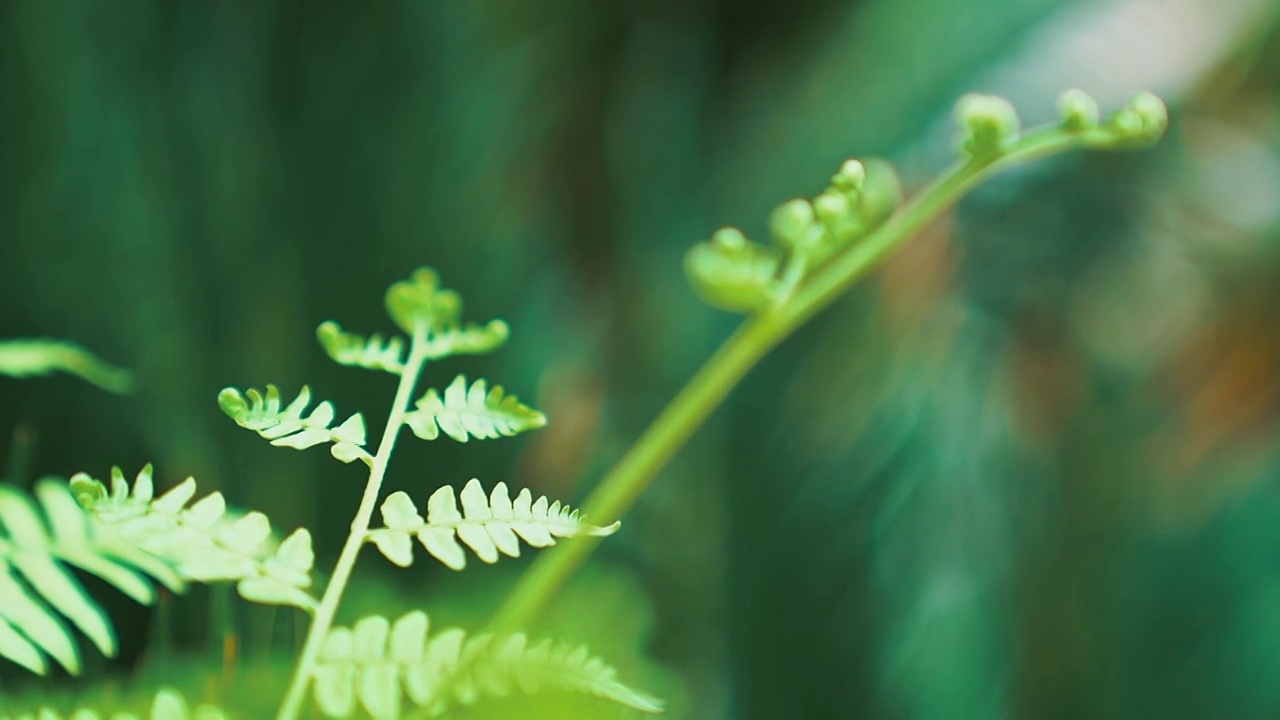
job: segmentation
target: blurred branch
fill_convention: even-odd
[[[630,508],[654,477],[697,430],[755,364],[782,341],[890,257],[902,245],[974,187],[993,174],[1052,155],[1080,149],[1123,149],[1141,147],[1159,138],[1168,122],[1163,109],[1151,95],[1141,95],[1104,126],[1081,126],[1069,111],[1065,123],[1029,133],[997,152],[975,152],[934,181],[863,239],[857,242],[796,288],[795,292],[778,305],[749,318],[698,371],[582,505],[584,514],[598,523],[613,522]],[[528,626],[597,544],[589,537],[560,546],[540,556],[498,610],[490,625],[494,631],[509,631]]]
[[[107,391],[123,394],[133,390],[133,377],[130,371],[116,367],[102,360],[83,348],[67,341],[43,339],[29,340],[0,340],[0,373],[16,377],[46,375],[59,371],[70,373]]]

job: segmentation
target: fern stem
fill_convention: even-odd
[[[613,523],[633,505],[652,479],[699,428],[739,382],[769,351],[890,257],[892,253],[988,176],[1041,158],[1077,149],[1116,149],[1126,147],[1113,133],[1101,129],[1071,130],[1053,127],[1026,134],[1001,155],[965,160],[942,174],[889,216],[883,223],[796,287],[784,302],[745,321],[695,374],[582,504],[583,515],[595,523]],[[540,554],[490,620],[490,631],[509,632],[528,627],[601,539],[584,536]]]
[[[297,720],[324,641],[333,623],[336,611],[367,535],[371,519],[379,497],[383,480],[416,383],[426,360],[426,326],[420,322],[415,328],[411,345],[377,452],[373,457],[369,475],[360,505],[351,523],[349,536],[345,542],[309,629],[289,686],[277,716],[277,720]]]

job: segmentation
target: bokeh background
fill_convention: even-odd
[[[667,469],[536,631],[588,641],[633,683],[669,698],[672,718],[1280,718],[1280,4],[1274,0],[702,0],[382,3],[5,0],[0,11],[0,337],[66,337],[139,374],[138,393],[117,397],[69,377],[0,381],[0,450],[7,482],[154,463],[164,483],[190,475],[286,529],[306,524],[317,537],[321,567],[332,563],[360,493],[360,473],[325,456],[274,449],[228,422],[213,400],[222,386],[303,385],[377,425],[393,390],[389,377],[333,366],[314,343],[314,326],[329,318],[357,331],[391,330],[380,303],[386,285],[427,264],[467,298],[470,319],[507,318],[515,333],[501,353],[429,369],[427,383],[442,386],[460,371],[500,382],[550,415],[548,428],[516,439],[465,444],[402,442],[388,485],[419,497],[477,476],[579,501],[737,321],[698,302],[681,274],[682,253],[722,224],[762,237],[770,208],[794,195],[813,195],[846,156],[885,156],[914,189],[951,161],[950,106],[967,90],[1008,95],[1031,123],[1051,119],[1057,93],[1079,85],[1111,108],[1140,88],[1160,92],[1174,111],[1169,136],[1150,152],[1066,157],[1016,171],[981,188],[765,361]],[[0,667],[1,709],[37,697],[115,699],[162,681],[260,718],[274,705],[299,628],[293,613],[246,607],[221,588],[138,609],[104,591],[126,640],[120,659],[92,661],[88,682],[33,678]],[[424,562],[401,572],[368,553],[341,618],[426,606],[438,621],[477,628],[519,575],[523,560],[454,574]],[[458,717],[629,717],[611,706],[552,698],[549,705],[497,703]]]

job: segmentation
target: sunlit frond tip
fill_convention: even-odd
[[[150,707],[150,712],[145,717],[149,720],[226,720],[227,716],[221,709],[208,705],[203,705],[191,710],[182,695],[171,689],[166,688],[158,691]],[[19,714],[15,716],[0,713],[0,720],[63,720],[64,716],[67,720],[103,720],[108,717],[112,720],[139,720],[139,716],[131,713],[118,712],[107,715],[88,708],[82,708],[75,711],[70,715],[65,716],[50,708],[46,707],[40,709],[35,715],[27,714]]]
[[[368,369],[381,370],[395,374],[400,374],[404,367],[403,361],[404,343],[400,337],[393,336],[385,340],[379,335],[375,334],[367,338],[343,331],[336,322],[328,321],[321,324],[317,329],[317,338],[328,355],[336,362],[342,365],[360,367]]]
[[[152,579],[179,590],[183,582],[168,566],[144,551],[104,534],[77,505],[63,480],[44,479],[34,488],[38,506],[22,490],[0,483],[0,656],[41,675],[47,671],[46,655],[74,675],[80,668],[76,639],[63,622],[64,618],[91,640],[105,656],[116,653],[116,639],[107,615],[75,578],[71,566],[96,576],[138,601],[147,604],[156,597]]]
[[[501,386],[488,387],[485,380],[479,379],[468,386],[465,376],[459,375],[447,387],[442,395],[434,388],[429,389],[425,395],[416,402],[416,409],[406,414],[405,421],[416,435],[425,440],[434,440],[442,433],[460,442],[467,442],[469,438],[488,439],[509,436],[545,426],[547,418],[542,413],[523,404],[515,396],[506,394]]]
[[[328,442],[333,443],[331,454],[346,464],[358,459],[369,465],[372,457],[362,448],[367,440],[363,415],[356,413],[336,427],[330,427],[335,418],[335,410],[330,402],[323,401],[304,417],[311,398],[309,387],[303,386],[298,396],[283,409],[279,392],[275,386],[267,384],[265,393],[252,388],[242,393],[236,388],[225,388],[217,395],[220,408],[239,425],[256,432],[276,446],[304,449]]]
[[[289,605],[313,611],[317,603],[309,591],[315,558],[310,533],[304,527],[296,530],[277,543],[267,516],[254,510],[243,514],[229,510],[221,493],[216,491],[192,502],[197,492],[196,480],[190,477],[157,497],[150,464],[138,473],[132,488],[119,468],[112,468],[110,486],[84,473],[77,473],[68,484],[78,504],[92,515],[99,530],[111,532],[120,542],[163,561],[183,579],[198,582],[235,581],[238,592],[247,600],[266,604]]]
[[[658,713],[664,709],[660,700],[617,681],[616,670],[581,646],[547,640],[531,644],[524,634],[497,636],[485,634],[468,638],[463,629],[447,628],[429,636],[428,616],[420,611],[410,612],[393,622],[382,616],[365,616],[352,627],[334,627],[327,636],[315,675],[314,694],[321,713],[330,718],[349,718],[359,705],[376,720],[400,719],[404,696],[429,717],[436,717],[457,706],[471,704],[483,697],[504,697],[519,691],[530,695],[543,689],[557,689],[594,695],[643,712]]]
[[[587,524],[577,511],[556,501],[551,503],[544,495],[534,500],[528,489],[522,489],[514,500],[510,498],[506,484],[499,482],[487,496],[478,480],[472,478],[456,498],[452,487],[444,486],[433,493],[427,503],[427,519],[423,519],[406,493],[396,491],[384,501],[381,508],[384,527],[369,532],[369,538],[390,561],[405,568],[413,562],[412,541],[415,537],[427,552],[450,568],[459,570],[465,567],[466,556],[461,544],[470,547],[481,560],[487,563],[496,563],[501,555],[519,557],[521,539],[536,549],[555,545],[556,539],[580,536],[606,536],[615,532],[621,523],[602,527]]]

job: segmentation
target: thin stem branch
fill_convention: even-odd
[[[289,686],[277,716],[277,720],[296,720],[301,710],[320,650],[333,622],[335,614],[367,534],[370,522],[379,497],[383,480],[417,380],[426,361],[426,328],[420,322],[413,334],[411,345],[377,452],[372,459],[370,472],[360,505],[350,526],[350,530],[309,629]]]
[[[1112,149],[1125,146],[1115,133],[1101,128],[1075,131],[1053,127],[1025,135],[1000,155],[973,159],[957,164],[915,195],[872,232],[842,252],[798,286],[783,304],[747,319],[686,384],[583,503],[583,514],[596,523],[611,523],[628,510],[658,472],[690,438],[756,363],[778,344],[887,259],[899,247],[989,175],[1040,158],[1079,148]],[[491,619],[489,629],[500,633],[527,628],[601,540],[586,537],[562,544],[539,556]]]

